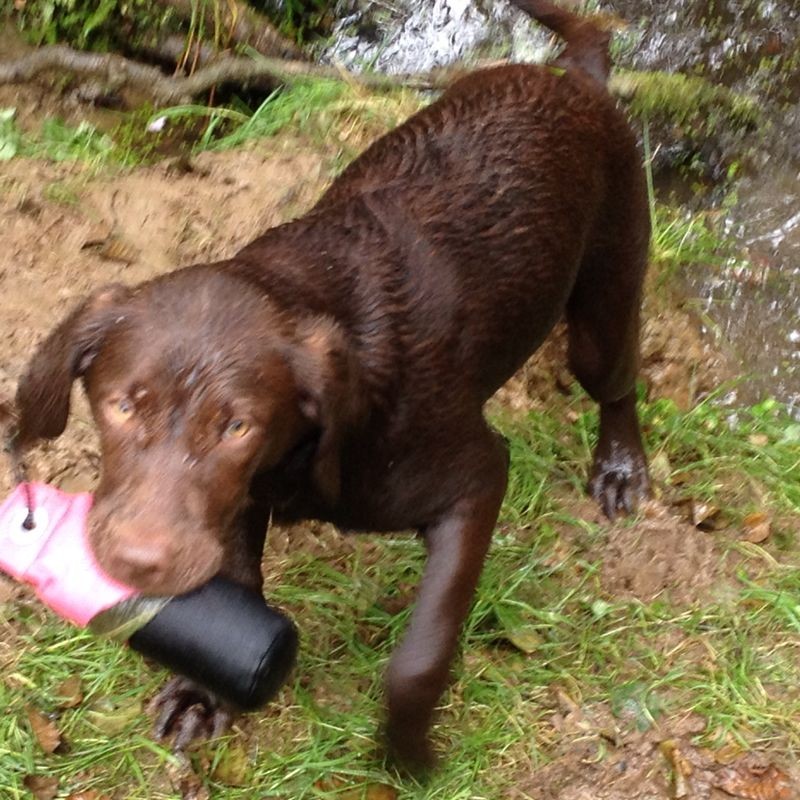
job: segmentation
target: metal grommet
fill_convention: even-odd
[[[46,508],[38,507],[33,510],[33,527],[29,529],[25,527],[25,523],[28,518],[29,510],[23,506],[13,512],[10,522],[10,538],[13,543],[19,545],[34,544],[49,532],[49,514]]]

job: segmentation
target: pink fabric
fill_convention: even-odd
[[[17,579],[32,584],[40,600],[64,618],[83,627],[98,613],[135,594],[133,589],[118,583],[102,572],[91,554],[86,537],[86,517],[94,499],[90,493],[68,494],[46,484],[30,483],[29,488],[33,499],[36,527],[29,531],[22,524],[27,515],[27,499],[24,485],[18,486],[0,507],[0,569]]]

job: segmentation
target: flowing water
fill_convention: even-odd
[[[800,411],[800,57],[800,2],[764,0],[616,0],[614,9],[633,24],[634,44],[628,57],[632,67],[702,74],[712,80],[762,99],[762,107],[769,121],[756,144],[749,169],[735,187],[736,202],[725,211],[725,231],[737,245],[742,256],[722,266],[698,265],[687,277],[687,291],[703,314],[707,326],[739,364],[746,378],[734,392],[742,402],[750,402],[771,393]],[[785,66],[794,54],[794,68]]]
[[[628,25],[617,38],[617,60],[622,66],[696,74],[759,98],[769,121],[750,150],[747,169],[735,185],[735,202],[724,205],[723,229],[736,246],[738,257],[720,265],[697,265],[687,272],[685,286],[688,303],[696,308],[704,326],[745,376],[730,397],[747,403],[772,394],[800,411],[800,71],[800,0],[616,0],[600,4],[602,13],[622,18]],[[528,23],[525,17],[498,0],[343,0],[340,4],[343,15],[326,57],[354,68],[366,65],[391,73],[421,72],[473,56],[508,56],[517,60],[543,60],[549,38]]]

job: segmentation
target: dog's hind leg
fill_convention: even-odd
[[[589,486],[590,492],[611,519],[621,509],[630,512],[649,492],[649,481],[637,414],[635,385],[639,356],[639,311],[647,248],[647,223],[643,222],[640,228],[646,234],[638,237],[616,237],[619,246],[610,245],[607,238],[602,248],[593,250],[585,258],[567,306],[570,367],[582,386],[600,405],[600,431]]]

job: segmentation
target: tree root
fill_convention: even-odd
[[[66,72],[103,81],[114,91],[131,88],[150,98],[156,106],[161,107],[189,102],[216,86],[232,83],[243,88],[254,87],[269,90],[280,84],[290,84],[309,79],[340,80],[372,90],[386,90],[401,87],[419,90],[440,90],[472,69],[495,65],[502,62],[481,62],[469,68],[458,64],[418,74],[390,75],[374,73],[354,74],[342,68],[320,65],[306,61],[261,56],[254,59],[242,57],[223,56],[206,64],[189,76],[167,76],[157,67],[141,63],[113,53],[99,54],[79,51],[59,44],[40,48],[20,58],[0,63],[0,85],[29,82],[39,75],[51,71]],[[609,92],[628,101],[640,87],[640,74],[624,71],[613,74],[609,82]]]
[[[238,57],[223,57],[188,76],[166,76],[156,67],[137,62],[113,53],[99,54],[78,51],[61,44],[41,48],[18,59],[0,63],[0,84],[24,83],[47,71],[67,72],[105,81],[115,90],[130,87],[151,98],[156,106],[167,106],[188,102],[215,86],[226,84],[273,87],[277,84],[290,84],[308,78],[342,80],[371,89],[387,89],[402,86],[421,90],[441,88],[453,79],[453,70],[441,70],[427,74],[390,76],[377,74],[356,75],[339,68],[316,65],[310,62],[261,57],[257,59]]]

